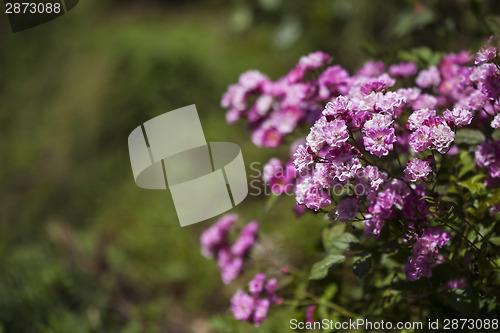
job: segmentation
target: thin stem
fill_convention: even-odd
[[[345,316],[350,317],[355,317],[355,314],[354,314],[338,305],[334,303],[330,302],[324,302],[317,298],[316,298],[312,300],[314,302],[309,302],[297,303],[293,301],[289,300],[284,300],[283,299],[282,304],[294,306],[309,306],[314,304],[315,305],[323,305],[332,309]]]
[[[458,234],[464,239],[475,249],[480,252],[482,251],[475,245],[463,234],[456,229],[449,225],[450,224],[445,223],[445,225],[454,231]],[[499,267],[496,263],[496,262],[490,259],[487,259],[491,262],[498,268]]]
[[[377,166],[381,169],[386,172],[392,178],[398,179],[399,180],[405,183],[412,192],[416,195],[417,195],[415,191],[407,181],[403,178],[396,176],[395,176],[387,169],[383,167],[379,166]]]
[[[310,297],[315,302],[318,304],[324,305],[348,317],[355,317],[355,314],[354,314],[346,309],[337,304],[333,303],[329,301],[324,301],[319,298],[315,295],[307,293],[306,292],[306,296]]]
[[[486,241],[488,246],[494,251],[496,255],[500,257],[500,255],[495,248],[491,245],[490,241],[485,239],[485,237],[481,234],[477,228],[465,219],[463,220],[466,222],[467,226],[469,226],[480,236],[481,240]]]
[[[490,116],[490,117],[494,115],[491,115],[483,106],[482,110]]]
[[[400,160],[399,154],[398,153],[394,151],[395,155],[396,155],[397,159],[400,169],[403,169],[402,164]]]
[[[475,249],[478,251],[480,251],[481,250],[469,240],[466,236],[456,229],[449,225],[450,224],[445,223],[445,226],[449,227],[451,229],[461,236],[464,239]]]

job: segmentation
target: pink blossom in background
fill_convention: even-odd
[[[428,68],[428,69],[420,71],[415,81],[418,86],[422,88],[429,88],[433,86],[437,86],[440,83],[441,79],[439,70],[434,66],[432,66]]]
[[[255,326],[259,326],[264,321],[268,314],[269,309],[272,304],[278,305],[281,304],[281,299],[275,294],[278,287],[277,280],[274,278],[268,279],[264,273],[257,273],[249,283],[248,290],[249,288],[250,295],[240,289],[235,293],[231,299],[231,310],[236,320],[252,322]]]
[[[235,242],[231,245],[228,237],[231,228],[238,218],[237,214],[226,214],[210,227],[204,231],[200,237],[201,251],[206,258],[214,258],[221,272],[221,279],[223,283],[228,284],[239,276],[243,268],[247,255],[255,243],[257,238],[258,228],[258,222],[254,221],[250,222],[243,228]]]
[[[445,260],[442,254],[439,253],[439,249],[443,247],[450,239],[451,235],[448,231],[443,231],[438,227],[431,227],[424,230],[423,236],[416,240],[412,251],[412,255],[408,260],[405,265],[404,271],[407,279],[410,281],[414,281],[419,279],[422,277],[430,277],[432,274],[432,270],[435,266],[444,262]]]
[[[401,63],[393,65],[389,67],[389,71],[390,75],[396,76],[403,77],[411,76],[417,73],[418,69],[417,65],[413,62],[401,62]]]
[[[306,322],[311,323],[315,322],[314,321],[313,317],[314,311],[316,306],[315,305],[311,305],[307,307],[306,312]]]
[[[255,300],[245,292],[242,290],[238,290],[231,299],[231,311],[237,320],[246,320],[250,319],[254,310],[255,304]]]

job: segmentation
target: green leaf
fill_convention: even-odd
[[[435,202],[434,198],[427,196],[425,196],[420,199],[423,200],[425,199],[426,202],[432,204]]]
[[[486,138],[482,132],[478,130],[468,129],[459,129],[456,134],[455,143],[459,144],[463,143],[471,145],[476,145],[481,143],[485,141]]]
[[[396,252],[399,248],[399,244],[398,244],[397,240],[391,240],[393,241],[388,241],[382,244],[380,248],[380,252],[387,254],[391,254]]]
[[[479,202],[478,211],[480,212],[484,212],[489,211],[489,210],[492,206],[497,204],[500,203],[500,188],[499,188],[495,190],[493,189],[488,189],[488,197],[484,199]]]
[[[323,230],[322,237],[323,246],[327,252],[333,245],[335,241],[340,235],[344,233],[346,225],[345,223],[338,223],[333,226],[334,227],[328,228]]]
[[[326,250],[330,253],[338,252],[342,252],[346,250],[357,251],[362,248],[357,237],[351,233],[345,232],[337,237],[330,239],[331,246]]]
[[[500,236],[492,238],[488,241],[491,243],[497,246],[500,246]]]
[[[476,169],[475,162],[471,157],[467,151],[463,151],[459,154],[460,158],[458,165],[461,167],[459,173],[458,177],[461,178],[467,173]],[[450,178],[452,181],[451,177],[450,175]],[[456,178],[455,181],[456,183]]]
[[[364,253],[363,255],[355,257],[353,265],[353,272],[360,278],[361,278],[368,273],[372,266],[372,257],[371,253]]]
[[[493,261],[497,267],[500,267],[500,258],[495,258],[497,259],[493,259]]]
[[[335,284],[331,284],[326,287],[324,292],[320,299],[325,303],[331,300],[336,294],[338,290],[338,286]]]
[[[500,34],[500,16],[495,16],[491,15],[487,17],[486,22],[489,27],[493,33],[497,35]]]
[[[487,200],[488,205],[490,206],[494,205],[498,203],[500,203],[500,187],[499,189],[493,190],[489,193],[491,194],[489,198]]]
[[[447,292],[443,294],[443,298],[446,303],[455,310],[460,312],[464,315],[473,316],[477,316],[478,312],[479,305],[477,300],[469,291],[462,289],[454,289]]]
[[[345,256],[337,254],[331,254],[322,260],[314,264],[311,270],[309,278],[311,280],[319,280],[325,278],[328,274],[329,270],[333,269],[341,263],[345,261]]]
[[[484,174],[477,174],[472,177],[464,181],[456,183],[458,184],[458,185],[467,189],[473,194],[480,193],[485,190],[485,187],[482,181],[482,179],[486,177],[485,176]]]
[[[410,51],[400,50],[398,53],[398,57],[402,60],[415,62],[421,67],[427,68],[427,67],[432,65],[437,66],[439,62],[443,55],[442,53],[437,52],[433,52],[430,48],[426,47],[417,47],[419,48],[414,48]]]
[[[271,194],[266,201],[264,205],[264,209],[266,212],[270,210],[274,207],[277,202],[280,195],[274,194],[275,193],[271,193]]]
[[[498,222],[494,221],[487,226],[481,225],[479,225],[479,231],[485,238],[490,239],[493,235],[494,231],[493,231],[495,227]]]
[[[330,311],[331,311],[327,306],[323,304],[319,304],[318,308],[317,309],[317,316],[320,318],[330,318]]]
[[[496,141],[500,140],[500,130],[495,130],[492,134],[492,138]]]
[[[436,20],[435,14],[430,10],[425,10],[425,11],[417,13],[413,11],[409,11],[405,13],[400,14],[397,18],[396,23],[394,27],[391,32],[391,34],[398,38],[402,38],[431,24]]]

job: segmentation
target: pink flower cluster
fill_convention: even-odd
[[[476,164],[480,167],[487,168],[487,180],[485,185],[493,185],[500,184],[500,140],[498,141],[487,141],[479,145],[477,150],[475,154],[476,160]]]
[[[247,118],[253,142],[259,146],[276,147],[300,122],[311,126],[308,134],[293,144],[289,162],[271,159],[264,173],[265,181],[278,185],[275,193],[283,193],[293,185],[298,207],[328,213],[331,218],[342,222],[363,221],[365,237],[378,238],[389,220],[403,217],[409,234],[426,230],[415,243],[413,257],[407,264],[407,278],[411,280],[429,275],[439,258],[431,260],[430,255],[437,255],[437,249],[447,243],[443,235],[435,246],[430,240],[437,231],[431,228],[432,215],[424,197],[436,196],[437,169],[434,155],[443,156],[459,149],[454,145],[458,130],[466,126],[474,128],[500,128],[500,67],[497,62],[499,52],[499,40],[493,36],[474,56],[465,51],[444,56],[438,65],[420,69],[414,62],[404,62],[390,66],[387,73],[385,63],[369,61],[353,75],[338,65],[331,65],[329,56],[316,52],[301,58],[297,66],[284,77],[274,82],[258,72],[252,71],[242,74],[237,85],[230,86],[222,101],[223,107],[228,108],[228,121],[233,122],[242,116]],[[500,142],[487,141],[480,145],[476,154],[477,165],[488,169],[487,186],[500,186]],[[296,171],[277,176],[273,174],[278,168],[290,170],[292,164]],[[406,82],[413,82],[412,86],[402,86]]]
[[[443,154],[447,152],[455,138],[455,134],[446,123],[442,122],[441,118],[431,116],[436,114],[434,110],[424,109],[416,111],[409,117],[408,124],[408,128],[415,131],[411,133],[409,144],[415,152],[425,151],[427,149],[434,149]]]
[[[274,194],[278,194],[287,193],[287,191],[293,188],[293,182],[296,176],[296,172],[293,163],[289,162],[285,166],[283,162],[276,158],[271,158],[268,162],[263,169],[263,173],[262,178],[264,182],[270,185],[271,190]]]
[[[437,265],[444,262],[444,258],[442,254],[440,254],[438,250],[443,247],[447,243],[451,236],[450,232],[444,232],[438,227],[431,227],[424,230],[423,235],[417,239],[413,246],[412,253],[412,257],[406,262],[404,270],[407,280],[414,281],[423,276],[429,278],[432,274],[432,268]]]
[[[228,109],[226,120],[230,123],[234,123],[241,117],[247,117],[249,127],[252,131],[252,142],[258,146],[276,147],[281,143],[284,136],[294,130],[297,124],[310,116],[314,117],[320,110],[316,102],[321,91],[329,92],[328,86],[334,84],[324,75],[314,85],[306,81],[307,74],[325,65],[331,59],[326,53],[316,52],[300,59],[299,63],[284,77],[274,82],[258,71],[254,70],[248,71],[241,75],[237,84],[231,85],[223,96],[221,105]],[[322,100],[330,97],[326,95]]]
[[[486,141],[479,145],[477,150],[475,154],[476,161],[476,165],[480,167],[486,168],[487,172],[487,176],[484,182],[484,185],[489,188],[500,188],[500,140],[497,141]],[[500,212],[500,202],[495,204],[490,207],[490,213],[493,213],[495,211]]]
[[[266,280],[266,275],[262,273],[258,273],[249,283],[248,288],[249,294],[245,291],[241,289],[237,290],[231,299],[231,311],[236,319],[240,321],[247,321],[252,323],[258,327],[267,316],[269,308],[273,304],[279,304],[283,301],[275,295],[278,288],[278,281],[274,278]]]
[[[454,278],[449,280],[442,288],[443,291],[445,291],[457,289],[469,289],[470,287],[468,282],[466,278],[464,277],[457,277],[459,278]]]
[[[370,199],[370,205],[368,209],[369,213],[365,215],[364,226],[364,233],[366,237],[373,238],[378,238],[386,221],[392,219],[397,215],[401,215],[407,219],[410,234],[415,225],[424,225],[428,224],[429,205],[423,199],[425,196],[425,187],[421,183],[414,187],[410,187],[402,181],[397,179],[394,179],[384,185],[384,189],[375,196]]]
[[[235,223],[238,218],[237,214],[226,214],[219,219],[214,225],[204,231],[200,237],[201,247],[201,251],[204,256],[208,258],[214,258],[217,262],[218,266],[221,271],[221,278],[224,283],[227,284],[234,280],[241,272],[243,268],[244,262],[250,250],[256,241],[258,230],[258,222],[254,221],[247,224],[241,231],[235,242],[231,245],[228,238],[231,226]]]

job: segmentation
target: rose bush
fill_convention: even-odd
[[[264,169],[264,181],[286,188],[294,187],[297,216],[309,211],[325,221],[321,242],[324,259],[307,267],[282,268],[281,287],[276,293],[287,296],[278,302],[274,292],[262,299],[255,298],[263,289],[264,275],[256,276],[249,286],[260,283],[256,295],[250,296],[240,289],[231,301],[235,318],[261,324],[271,304],[289,304],[311,320],[356,317],[386,320],[390,310],[392,320],[421,320],[440,316],[498,318],[500,293],[500,130],[500,94],[499,39],[492,36],[474,56],[466,51],[444,55],[437,64],[406,61],[389,66],[379,61],[369,61],[353,75],[334,63],[328,54],[317,52],[304,56],[288,74],[274,82],[256,69],[243,73],[236,84],[230,86],[222,99],[222,106],[228,110],[226,118],[230,124],[245,117],[254,145],[273,148],[289,144],[291,153],[288,160],[271,159]],[[287,191],[274,191],[275,196]]]

